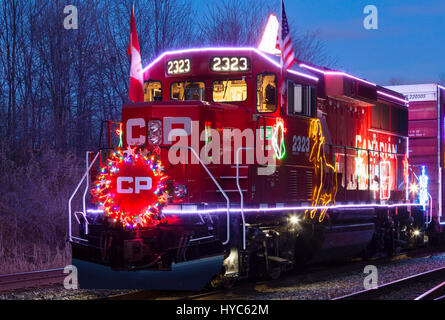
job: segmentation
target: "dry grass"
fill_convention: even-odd
[[[59,154],[48,148],[29,155],[26,160],[21,159],[21,163],[9,160],[7,147],[0,148],[0,170],[0,274],[31,271],[60,267],[70,264],[71,255],[67,240],[68,221],[67,214],[68,200],[83,171],[84,162],[72,154]]]
[[[66,266],[71,264],[71,251],[68,246],[65,246],[63,250],[56,248],[56,250],[46,245],[36,244],[35,245],[26,247],[20,246],[14,247],[14,250],[7,250],[3,247],[0,247],[0,257],[1,261],[0,266],[0,274],[7,274],[43,270],[47,270]]]

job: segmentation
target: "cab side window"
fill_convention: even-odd
[[[316,93],[314,87],[306,86],[292,82],[293,81],[288,81],[288,92],[287,90],[288,98],[288,114],[293,115],[302,115],[311,117],[315,116],[316,108]]]
[[[259,113],[271,113],[276,111],[277,107],[277,83],[275,74],[258,74],[256,80],[256,108]]]
[[[144,84],[144,102],[162,101],[162,85],[160,81],[146,81]]]

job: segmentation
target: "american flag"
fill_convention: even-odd
[[[280,39],[278,39],[277,44],[278,49],[280,49],[281,53],[282,67],[281,78],[282,82],[281,93],[281,102],[283,106],[286,105],[287,100],[286,93],[286,85],[285,81],[286,75],[286,70],[290,68],[296,60],[295,55],[292,44],[292,40],[290,36],[290,31],[285,11],[284,0],[282,0],[282,15],[281,32]]]

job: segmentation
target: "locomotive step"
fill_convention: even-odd
[[[269,260],[275,262],[279,264],[292,264],[292,261],[276,256],[270,256],[269,254],[268,259]]]

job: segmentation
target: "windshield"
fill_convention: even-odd
[[[227,81],[217,81],[213,82],[213,101],[218,102],[242,102],[247,100],[247,84],[245,80],[229,80]]]
[[[171,100],[188,101],[205,101],[205,82],[176,82],[171,85]]]

